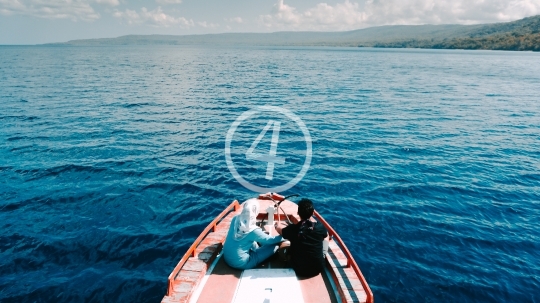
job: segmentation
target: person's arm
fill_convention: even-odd
[[[286,225],[285,226],[281,226],[276,223],[275,228],[275,229],[278,234],[283,236],[282,230],[287,226],[284,222],[281,222],[282,225]]]
[[[281,235],[271,236],[268,235],[261,230],[263,229],[258,228],[253,231],[254,237],[253,241],[255,241],[263,245],[268,244],[276,244],[282,241],[283,241],[283,239]]]
[[[279,231],[283,238],[289,240],[290,240],[293,234],[294,234],[297,227],[295,224],[291,224],[284,227],[280,227]],[[277,228],[276,229],[277,231]]]

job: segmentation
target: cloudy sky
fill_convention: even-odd
[[[380,25],[397,24],[446,24],[451,23],[468,24],[510,21],[529,16],[540,14],[540,0],[0,0],[0,44],[30,44],[65,41],[75,39],[109,37],[114,37],[129,34],[173,34],[177,35],[234,32],[313,31],[333,31],[350,30]]]

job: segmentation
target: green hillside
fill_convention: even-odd
[[[511,22],[490,24],[472,25],[409,25],[383,26],[343,32],[286,32],[264,33],[233,33],[177,36],[173,35],[132,35],[113,38],[78,40],[71,41],[60,44],[67,45],[192,45],[243,45],[266,46],[337,46],[362,47],[415,48],[457,49],[480,49],[501,50],[540,51],[540,15]]]
[[[463,35],[452,37],[404,39],[399,39],[395,41],[379,42],[368,46],[381,47],[410,48],[461,49],[475,49],[498,50],[531,51],[540,51],[540,16],[535,16],[508,23],[501,23],[482,26],[471,30]]]

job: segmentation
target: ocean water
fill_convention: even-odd
[[[243,112],[266,104],[290,110],[304,122],[312,137],[312,164],[302,180],[284,194],[298,193],[313,200],[318,210],[345,240],[372,289],[377,302],[540,302],[540,54],[520,52],[317,48],[166,46],[62,47],[29,46],[0,48],[0,302],[159,302],[165,292],[169,273],[201,230],[234,199],[243,200],[256,195],[234,179],[226,164],[224,150],[227,130]],[[240,174],[249,182],[268,188],[285,183],[299,173],[307,146],[296,124],[276,113],[260,113],[239,127],[233,140],[232,158]],[[275,164],[272,181],[264,178],[268,163],[246,160],[245,152],[269,120],[282,121],[277,156],[286,157],[285,164]],[[269,132],[256,148],[263,153],[270,147]]]

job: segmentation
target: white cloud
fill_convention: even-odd
[[[23,11],[26,9],[25,5],[20,2],[21,1],[15,0],[0,0],[0,10],[3,14],[8,15]]]
[[[204,28],[215,28],[219,27],[219,24],[210,23],[205,21],[201,21],[203,22],[197,22],[198,25]]]
[[[173,4],[178,4],[182,3],[182,0],[155,0],[156,3],[164,5]]]
[[[270,14],[258,16],[261,24],[274,30],[351,30],[371,26],[393,24],[439,24],[452,23],[469,24],[489,22],[510,21],[540,13],[540,0],[493,0],[489,1],[483,0],[368,0],[360,2],[347,1],[333,5],[325,3],[320,3],[300,13],[296,8],[286,5],[283,0],[278,0]]]
[[[237,23],[239,24],[243,23],[243,21],[241,17],[237,17],[233,18],[228,18],[230,19],[225,18],[224,20],[227,22],[233,23]]]
[[[120,4],[119,0],[94,0],[95,2],[99,4],[103,4],[111,6],[118,6]]]
[[[129,24],[148,24],[159,27],[163,27],[178,26],[182,28],[187,28],[195,26],[193,20],[182,17],[175,17],[167,14],[162,11],[161,7],[157,7],[156,9],[150,11],[143,7],[139,13],[133,10],[126,9],[125,11],[117,11],[113,13],[114,17],[121,19],[125,21]]]
[[[100,16],[89,4],[93,1],[77,0],[0,0],[0,13],[7,15],[11,15],[15,14],[33,16],[42,18],[57,19],[70,19],[74,21],[80,20],[91,21],[98,19]]]

